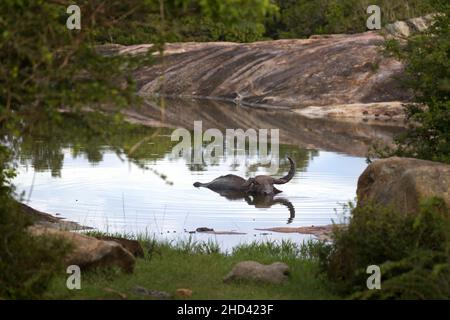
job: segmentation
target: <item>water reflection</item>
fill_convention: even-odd
[[[191,102],[183,106],[178,102],[166,106],[164,127],[120,126],[108,119],[89,119],[89,125],[80,117],[65,115],[60,125],[42,121],[18,140],[12,141],[19,163],[19,175],[14,181],[19,191],[24,191],[30,200],[29,204],[39,210],[55,214],[108,232],[143,233],[170,240],[192,235],[183,233],[203,226],[226,231],[238,231],[244,235],[219,235],[193,234],[194,240],[215,240],[224,248],[229,248],[239,243],[265,239],[292,239],[298,242],[305,237],[297,234],[262,234],[254,230],[286,225],[303,226],[328,224],[336,217],[334,209],[355,196],[357,178],[366,166],[365,158],[332,151],[336,148],[327,148],[331,141],[334,146],[354,145],[350,151],[357,150],[370,131],[376,136],[389,136],[389,131],[351,126],[348,133],[341,133],[341,123],[330,129],[328,123],[300,120],[294,116],[262,111],[251,111],[248,115],[225,105],[214,105],[210,111]],[[215,127],[221,130],[225,128],[280,128],[279,171],[275,176],[280,176],[289,170],[288,154],[297,164],[297,172],[293,179],[283,186],[283,193],[276,196],[249,196],[241,194],[214,194],[209,190],[193,188],[194,181],[208,181],[230,172],[245,177],[269,173],[269,168],[259,165],[257,157],[248,155],[238,158],[222,157],[215,163],[190,164],[170,152],[176,143],[169,139],[174,126],[183,126],[189,129],[194,120],[203,120],[204,129]],[[162,111],[149,108],[140,113],[140,122],[152,121],[156,125]],[[321,151],[311,147],[311,141],[325,139],[332,132],[328,141],[323,141]]]
[[[377,141],[388,144],[392,142],[392,138],[404,130],[400,125],[376,120],[376,124],[340,122],[330,119],[309,119],[289,110],[280,110],[243,107],[239,107],[212,100],[192,100],[171,98],[165,100],[165,107],[161,108],[159,104],[151,100],[147,100],[143,106],[133,111],[127,112],[130,119],[139,123],[162,126],[171,128],[182,127],[193,130],[194,121],[202,121],[204,129],[209,128],[217,128],[223,132],[228,128],[252,128],[257,130],[262,129],[280,128],[280,144],[295,145],[302,148],[332,151],[360,157],[365,157],[372,142]]]
[[[231,201],[244,200],[247,204],[256,208],[271,208],[273,205],[280,204],[288,208],[289,216],[287,223],[288,224],[292,223],[295,217],[295,210],[294,206],[288,199],[270,194],[269,195],[255,194],[251,195],[245,192],[234,191],[226,190],[211,190],[214,192],[227,199]]]
[[[151,164],[167,156],[170,160],[177,160],[178,156],[174,157],[171,151],[178,142],[171,141],[170,137],[173,130],[166,128],[155,128],[132,125],[126,125],[110,124],[108,119],[96,116],[97,126],[109,132],[107,137],[96,133],[92,128],[88,128],[85,121],[81,117],[73,115],[65,115],[62,122],[58,123],[47,121],[40,121],[31,131],[24,134],[19,141],[15,141],[15,148],[17,152],[17,157],[22,165],[30,165],[38,172],[50,171],[53,177],[60,177],[64,159],[63,148],[70,148],[72,158],[85,157],[93,166],[101,163],[106,152],[115,152],[119,158],[125,157],[130,161],[142,168],[152,170],[163,180],[167,178],[164,174],[159,174],[156,169],[152,168]],[[208,166],[216,166],[227,162],[230,171],[235,171],[242,167],[246,176],[261,170],[269,174],[269,165],[261,165],[257,156],[251,156],[247,153],[242,156],[233,152],[226,151],[217,163],[204,162],[197,164],[185,161],[187,167],[191,172],[206,171]],[[310,150],[290,145],[279,145],[279,153],[282,158],[287,154],[291,156],[297,164],[299,170],[304,170],[308,165],[309,160],[318,154],[317,150]],[[289,168],[289,163],[285,159],[281,159],[279,163],[279,171],[283,171]],[[191,154],[191,159],[195,157],[193,148]],[[229,147],[224,144],[224,150]],[[206,141],[202,146],[206,148]],[[226,155],[234,154],[230,157]]]

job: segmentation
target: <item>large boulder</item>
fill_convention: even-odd
[[[428,197],[437,196],[442,198],[450,209],[450,165],[441,163],[409,158],[392,157],[375,161],[369,165],[359,178],[357,190],[358,206],[364,205],[371,201],[386,206],[393,206],[402,212],[411,213],[418,212],[420,201]]]
[[[144,256],[144,251],[142,246],[139,241],[118,237],[103,235],[96,235],[95,238],[99,240],[111,241],[119,243],[121,245],[131,253],[132,253],[134,257],[139,258],[145,257]]]
[[[269,265],[264,265],[254,261],[243,261],[236,264],[228,275],[223,280],[225,283],[236,280],[249,280],[268,283],[278,284],[288,279],[289,267],[285,263],[277,262],[273,263]]]
[[[121,245],[114,241],[105,241],[77,233],[65,231],[35,225],[30,227],[30,232],[36,236],[48,235],[57,237],[66,242],[71,246],[70,252],[65,256],[65,265],[76,265],[83,269],[93,267],[119,267],[125,272],[131,273],[133,271],[135,263],[135,259],[133,255]]]

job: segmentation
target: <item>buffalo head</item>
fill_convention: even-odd
[[[249,179],[244,183],[245,191],[251,194],[266,195],[271,195],[283,192],[274,187],[274,184],[284,184],[288,182],[292,179],[295,174],[296,168],[295,162],[289,157],[288,158],[290,165],[290,169],[287,175],[281,178],[274,178],[270,176],[266,175],[259,175]]]

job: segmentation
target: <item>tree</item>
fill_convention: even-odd
[[[397,147],[393,150],[385,150],[378,153],[385,157],[394,154],[450,163],[450,29],[450,5],[446,2],[440,2],[438,6],[434,24],[425,32],[409,38],[406,45],[402,46],[398,41],[388,41],[387,50],[404,62],[406,66],[405,71],[407,78],[405,86],[414,90],[417,103],[405,106],[410,125],[406,133],[397,139]]]
[[[99,44],[119,38],[125,33],[138,35],[131,39],[124,37],[124,41],[154,40],[155,44],[162,45],[169,34],[165,18],[169,9],[174,5],[172,15],[182,14],[176,12],[185,1],[143,0],[80,0],[76,2],[81,10],[81,30],[70,30],[66,29],[67,7],[73,3],[68,0],[1,0],[0,5],[0,226],[0,298],[35,298],[44,292],[50,280],[61,264],[64,247],[50,239],[34,239],[26,229],[32,221],[23,217],[20,207],[14,198],[18,198],[11,183],[15,173],[12,156],[12,148],[23,133],[33,131],[43,119],[56,123],[62,123],[61,110],[70,111],[82,116],[88,111],[106,110],[115,117],[110,119],[118,125],[122,123],[119,111],[122,107],[139,102],[131,75],[136,68],[153,61],[152,52],[136,56],[99,54]],[[236,15],[237,20],[247,17],[249,24],[262,15],[269,4],[269,0],[253,0],[254,7],[247,6],[243,12],[235,4],[244,6],[244,2],[226,1],[226,5],[218,1],[194,2],[208,16],[227,14],[227,19]],[[80,118],[93,134],[102,137],[107,135],[106,126],[98,127],[92,115]]]

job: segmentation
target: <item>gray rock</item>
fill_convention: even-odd
[[[432,25],[434,16],[433,13],[425,16],[421,17],[412,18],[405,21],[397,21],[393,23],[385,25],[385,29],[390,36],[401,38],[406,38],[413,34],[418,32],[422,32],[429,28]]]
[[[102,267],[119,267],[124,271],[130,273],[133,271],[135,263],[135,259],[133,255],[121,245],[119,243],[112,241],[105,241],[77,233],[59,230],[52,228],[48,228],[37,225],[29,227],[29,231],[35,236],[54,236],[70,244],[72,249],[65,258],[65,265],[77,265],[81,268]]]
[[[236,280],[249,280],[268,283],[279,284],[288,279],[289,269],[288,265],[284,263],[278,262],[273,263],[269,265],[264,265],[254,261],[243,261],[235,265],[229,274],[222,280],[226,283]]]
[[[385,28],[388,32],[390,34],[396,37],[409,37],[411,33],[411,29],[409,25],[404,21],[396,21],[396,22],[386,25]]]
[[[391,158],[376,160],[366,168],[359,178],[357,188],[358,206],[362,206],[371,201],[386,206],[390,205],[396,208],[401,212],[414,213],[419,210],[419,205],[421,200],[429,197],[436,196],[443,198],[450,209],[450,165],[436,162],[407,158],[391,157]]]

